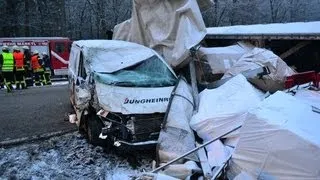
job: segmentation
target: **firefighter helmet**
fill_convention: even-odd
[[[26,46],[21,47],[25,50],[29,50],[29,48],[30,47]]]
[[[13,45],[13,50],[16,51],[20,51],[19,47],[15,45],[14,47]]]
[[[33,55],[38,55],[39,53],[36,49],[33,53]]]
[[[2,47],[2,51],[6,51],[4,50],[9,51],[9,47],[5,45]]]

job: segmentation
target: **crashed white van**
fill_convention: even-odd
[[[80,41],[75,41],[72,45],[70,56],[69,70],[70,100],[76,111],[78,128],[87,133],[89,141],[96,146],[106,142],[111,143],[116,146],[126,145],[133,146],[137,146],[156,143],[171,93],[177,81],[177,78],[174,72],[167,64],[160,55],[151,49],[137,44],[123,41],[105,40],[84,40]]]

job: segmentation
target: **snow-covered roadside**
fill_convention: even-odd
[[[118,155],[113,152],[104,152],[103,148],[90,145],[78,132],[48,139],[47,140],[5,149],[5,148],[0,149],[0,179],[82,179],[130,179],[130,175],[135,175],[141,172],[151,170],[152,153],[144,152],[136,153],[128,155],[132,157],[134,156],[137,161],[137,168],[134,168],[129,164],[128,159],[125,155]]]

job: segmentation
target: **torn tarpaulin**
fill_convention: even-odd
[[[133,42],[147,46],[157,51],[171,66],[175,67],[181,64],[189,55],[189,49],[190,49],[200,43],[206,34],[206,29],[198,4],[196,0],[138,0],[133,0],[133,7],[131,19],[124,22],[118,25],[114,28],[114,34],[113,39]],[[202,8],[211,2],[208,0],[200,0]]]
[[[160,133],[159,137],[158,142],[157,152],[160,163],[164,163],[169,161],[195,148],[195,140],[193,132],[190,127],[189,123],[193,113],[194,106],[192,92],[191,88],[184,79],[181,79],[178,84],[172,95],[171,103],[168,107],[167,115],[163,125],[164,126]],[[198,160],[194,153],[185,158],[190,159],[196,161]]]

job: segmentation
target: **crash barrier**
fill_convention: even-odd
[[[308,83],[313,83],[315,87],[319,87],[320,76],[320,72],[318,75],[315,71],[307,71],[309,72],[298,73],[294,75],[287,77],[285,83],[285,88],[288,89],[298,85],[302,85]]]

